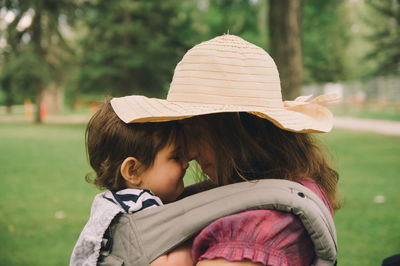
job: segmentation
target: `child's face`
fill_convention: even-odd
[[[182,193],[184,188],[183,177],[188,166],[188,160],[182,156],[182,152],[180,150],[176,149],[174,144],[169,144],[158,152],[152,166],[141,173],[141,177],[142,183],[140,187],[150,190],[164,202],[162,203],[168,203],[174,201]]]

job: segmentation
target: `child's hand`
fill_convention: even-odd
[[[191,246],[186,244],[185,244],[178,247],[169,253],[161,256],[155,260],[149,265],[152,266],[169,266],[167,265],[176,266],[193,266],[194,264],[192,260],[191,253]]]

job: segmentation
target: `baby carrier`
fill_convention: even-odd
[[[292,181],[272,179],[238,183],[216,188],[190,196],[178,201],[155,208],[146,209],[133,215],[121,213],[116,216],[104,235],[97,265],[133,265],[141,266],[148,265],[159,256],[166,253],[195,235],[203,228],[213,221],[221,217],[251,209],[272,209],[291,213],[299,217],[310,236],[314,245],[316,257],[314,264],[319,266],[330,265],[336,265],[337,245],[336,230],[330,213],[322,201],[312,191],[300,184]],[[87,264],[82,259],[82,265],[91,265]]]

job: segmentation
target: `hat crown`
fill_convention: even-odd
[[[168,101],[189,103],[248,106],[262,107],[266,108],[271,107],[283,107],[279,75],[276,65],[273,60],[266,51],[259,47],[246,41],[239,37],[232,35],[223,35],[199,44],[195,46],[186,53],[175,69],[175,71],[167,98]]]

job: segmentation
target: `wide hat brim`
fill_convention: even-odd
[[[204,104],[177,102],[172,102],[164,99],[150,98],[144,96],[134,95],[111,99],[111,104],[114,110],[118,115],[120,119],[127,123],[163,122],[166,121],[179,120],[195,116],[210,114],[232,112],[246,112],[268,120],[277,126],[285,130],[297,132],[328,132],[332,129],[333,119],[332,113],[326,108],[315,102],[288,101],[282,108],[273,107],[271,108],[251,106]],[[332,100],[335,96],[328,96]]]
[[[246,112],[268,120],[283,129],[298,132],[327,132],[331,130],[333,117],[330,111],[318,103],[332,101],[335,97],[327,95],[320,96],[310,102],[308,97],[299,97],[293,101],[282,101],[280,80],[278,70],[274,61],[265,50],[234,35],[223,35],[197,45],[188,51],[177,65],[174,74],[166,100],[134,95],[112,99],[111,104],[115,112],[125,123],[157,122],[183,119],[189,117],[209,114],[229,112]]]

